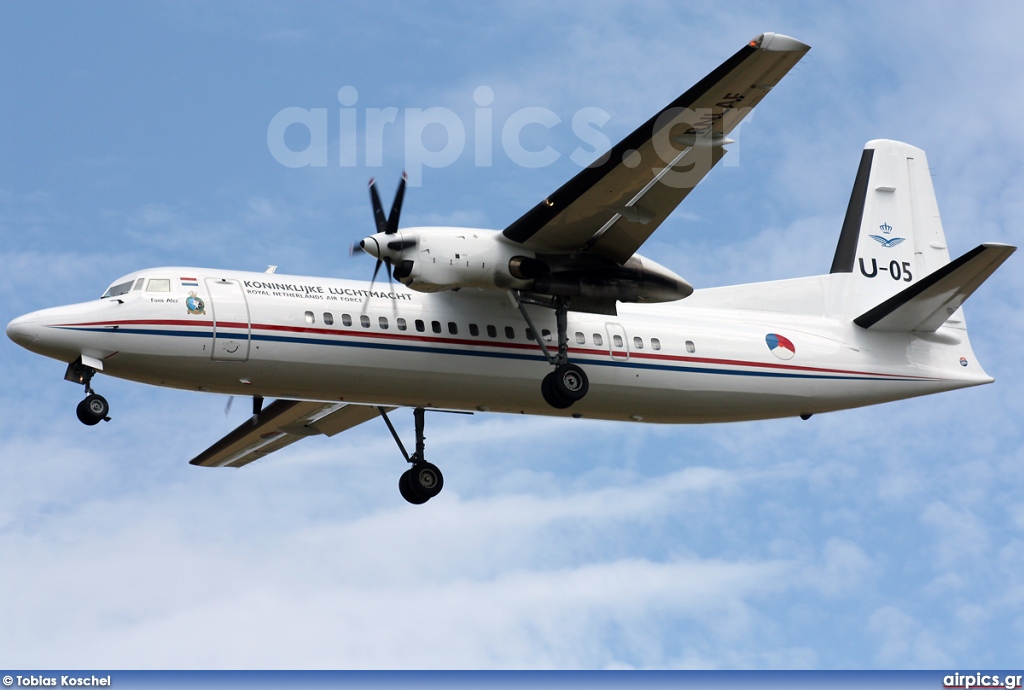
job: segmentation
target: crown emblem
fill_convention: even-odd
[[[882,232],[887,235],[892,233],[893,229],[888,223],[882,223],[879,227]]]

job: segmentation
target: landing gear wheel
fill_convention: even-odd
[[[442,473],[437,466],[427,462],[421,462],[415,464],[412,469],[412,474],[409,481],[411,485],[416,492],[426,496],[429,499],[437,495],[443,487],[444,482]]]
[[[418,462],[401,475],[399,483],[399,489],[402,497],[410,503],[417,505],[424,503],[438,494],[443,487],[443,475],[435,465],[425,462]]]
[[[430,497],[424,496],[417,492],[413,485],[413,478],[414,469],[410,468],[401,475],[399,482],[399,487],[400,493],[405,500],[411,504],[418,505],[425,503]]]
[[[571,363],[565,363],[555,368],[551,386],[557,396],[571,403],[582,399],[587,393],[589,389],[588,377],[581,367]]]
[[[411,465],[400,477],[399,488],[402,497],[408,502],[415,505],[423,504],[440,493],[444,484],[443,475],[438,467],[424,460],[424,408],[414,408],[414,416],[416,435],[416,449],[413,455],[408,454],[387,414],[385,407],[377,407],[380,413],[403,455]]]
[[[554,381],[556,375],[556,371],[551,371],[543,378],[541,386],[541,393],[547,403],[552,407],[556,409],[565,409],[571,406],[574,401],[564,399],[556,392]]]
[[[97,394],[90,394],[77,405],[76,412],[79,419],[83,424],[93,426],[106,419],[109,411],[109,406],[106,400],[101,396]]]

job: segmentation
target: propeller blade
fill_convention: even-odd
[[[394,285],[392,281],[392,266],[389,258],[384,258],[385,265],[386,263],[389,291],[388,289],[389,294],[394,294]],[[393,318],[397,318],[397,300],[393,298],[391,299],[392,305]]]
[[[380,198],[376,188],[375,179],[371,178],[369,184],[369,188],[376,227],[378,233],[386,233],[388,226],[388,220],[385,216]]]
[[[381,266],[386,260],[377,259],[374,270],[372,275],[370,288],[371,292]]]
[[[232,407],[234,396],[230,396],[227,401],[224,412],[224,416],[228,416]]]
[[[407,174],[403,172],[390,213],[387,219],[385,234],[393,234],[397,233],[400,214],[404,196],[407,180]]]
[[[362,240],[355,242],[350,246],[349,251],[349,258],[353,257],[358,252],[362,252]]]

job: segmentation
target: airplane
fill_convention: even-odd
[[[727,136],[809,50],[809,45],[781,34],[765,33],[750,41],[713,71],[503,230],[445,227],[398,227],[406,180],[403,176],[388,214],[372,180],[369,189],[377,231],[356,246],[376,259],[371,282],[219,269],[159,266],[117,278],[98,300],[33,312],[10,321],[6,334],[25,349],[68,363],[64,378],[85,387],[77,417],[90,426],[109,419],[109,403],[91,387],[96,373],[179,389],[253,398],[253,416],[190,461],[200,467],[240,467],[311,435],[331,436],[381,416],[409,466],[399,478],[399,492],[409,503],[422,504],[442,491],[444,476],[424,455],[424,411],[495,412],[655,423],[710,423],[813,415],[991,383],[972,352],[961,305],[1016,249],[990,241],[950,261],[925,154],[907,143],[871,140],[863,150],[830,272],[810,277],[696,290],[675,272],[636,252],[735,142]],[[412,408],[415,425],[414,451],[408,453],[388,414],[398,408]],[[375,282],[382,264],[389,281],[386,290]]]

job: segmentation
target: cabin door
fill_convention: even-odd
[[[212,359],[216,361],[246,361],[249,355],[251,328],[248,306],[241,283],[237,280],[206,278],[205,282],[208,292],[213,314],[213,344]]]

